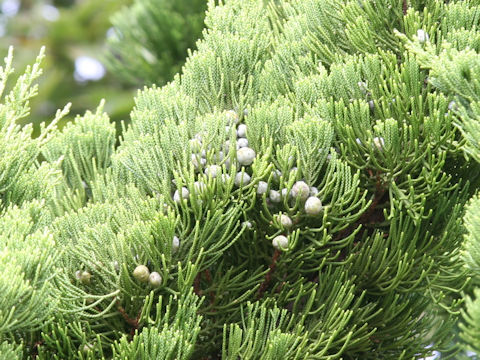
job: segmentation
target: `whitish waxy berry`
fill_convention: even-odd
[[[195,170],[199,170],[200,168],[206,164],[206,159],[198,156],[199,155],[192,154],[191,156],[191,160],[193,165],[195,169]]]
[[[356,142],[358,145],[362,145],[362,143],[360,139],[358,138],[356,138]]]
[[[359,86],[359,87],[362,93],[366,94],[368,90],[367,88],[367,84],[364,82],[361,81],[356,84]]]
[[[368,101],[369,107],[371,111],[373,111],[375,107],[374,101],[373,100],[369,100],[371,101]]]
[[[88,343],[87,344],[81,345],[80,344],[80,348],[81,352],[86,354],[87,353],[94,349],[94,346],[92,344]]]
[[[120,267],[118,261],[114,261],[113,264],[113,266],[116,272],[117,270],[117,273],[120,269]]]
[[[133,274],[134,278],[139,281],[142,282],[147,282],[149,279],[150,273],[148,268],[144,265],[139,265],[134,269]]]
[[[176,203],[179,203],[181,199],[187,199],[189,195],[189,191],[186,187],[182,187],[181,192],[181,196],[180,198],[180,194],[178,190],[175,191],[173,199]]]
[[[223,151],[219,151],[218,153],[213,155],[212,157],[212,161],[216,162],[220,162],[221,161],[224,159],[224,155]]]
[[[276,181],[280,180],[281,175],[282,177],[282,172],[280,170],[276,169],[277,170],[274,170],[272,174],[273,174],[273,179]]]
[[[230,149],[230,140],[226,140],[224,144],[223,149],[226,153],[228,153]],[[236,143],[236,148],[237,150],[241,148],[240,147],[238,143]]]
[[[201,150],[202,142],[198,138],[194,138],[189,141],[190,145],[192,151],[197,152],[199,152]]]
[[[278,235],[280,236],[276,236],[272,241],[272,245],[277,249],[280,250],[284,250],[288,248],[288,238],[283,235]]]
[[[450,101],[448,105],[448,110],[456,110],[457,108],[455,101]]]
[[[257,186],[257,193],[258,195],[262,195],[267,192],[268,188],[268,183],[264,181],[259,181],[258,185]]]
[[[206,184],[200,181],[195,181],[194,184],[194,188],[197,193],[201,193],[205,191],[206,191],[207,187]]]
[[[318,188],[312,186],[311,188],[310,186],[310,191],[309,195],[312,196],[316,196],[319,192]]]
[[[229,181],[230,179],[230,175],[226,174],[222,174],[221,177],[222,183],[225,183]]]
[[[204,172],[206,173],[204,174],[213,178],[217,177],[217,175],[221,173],[221,167],[218,165],[211,165],[207,167]]]
[[[83,284],[89,284],[92,276],[89,272],[85,271],[84,271],[81,273],[80,280]]]
[[[378,150],[382,150],[385,144],[385,142],[383,138],[381,137],[375,137],[373,140],[374,145]]]
[[[244,124],[240,124],[237,129],[237,136],[240,138],[245,138],[246,136],[247,126]]]
[[[252,223],[250,221],[246,221],[242,223],[242,225],[249,229],[252,229],[253,227]]]
[[[237,113],[233,110],[228,110],[225,114],[226,119],[228,124],[237,124],[239,121],[239,117]]]
[[[308,185],[303,181],[297,181],[293,186],[291,190],[291,194],[293,198],[298,198],[303,201],[307,199],[309,195],[310,191],[310,189]]]
[[[314,196],[311,196],[306,200],[305,205],[305,212],[309,215],[318,215],[322,210],[323,209],[322,204],[320,199]]]
[[[270,197],[271,202],[276,203],[282,202],[281,201],[281,195],[278,191],[274,190],[270,190],[269,195],[269,199]]]
[[[282,226],[288,229],[292,227],[293,223],[291,219],[288,215],[282,214],[279,217],[279,221]]]
[[[248,147],[242,147],[244,148],[240,148],[237,152],[237,159],[240,165],[247,166],[252,164],[255,158],[256,154],[254,150]]]
[[[251,179],[250,175],[244,172],[238,172],[235,177],[234,181],[235,185],[239,187],[240,186],[243,184],[243,186],[247,185],[250,183]]]
[[[153,272],[149,275],[148,280],[151,286],[156,287],[160,286],[162,282],[162,278],[160,274],[157,272]]]
[[[197,170],[199,169],[199,162],[196,155],[195,154],[191,154],[191,160],[193,165],[196,171]]]
[[[174,252],[178,250],[180,245],[180,241],[178,237],[176,236],[174,236],[172,242],[172,249]]]
[[[89,284],[92,276],[89,272],[85,271],[80,271],[80,270],[75,273],[76,278],[83,284]]]
[[[164,202],[163,204],[163,208],[162,210],[163,214],[166,214],[164,215],[168,214],[168,213],[171,209],[169,205],[168,204]]]
[[[248,147],[249,142],[248,141],[246,138],[239,138],[237,141],[237,145],[239,148],[243,148]]]
[[[283,188],[281,191],[281,194],[283,198],[287,198],[289,195],[288,190],[287,188]]]
[[[429,36],[423,29],[419,29],[418,31],[417,29],[417,37],[420,43],[424,43],[429,40]]]

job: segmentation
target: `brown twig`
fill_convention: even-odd
[[[380,340],[377,338],[373,336],[370,336],[369,338],[372,342],[376,344],[380,343]]]
[[[264,295],[263,294],[267,288],[271,280],[271,277],[275,269],[277,261],[281,253],[279,250],[275,250],[274,255],[273,253],[271,264],[270,264],[268,272],[266,273],[264,282],[261,285],[258,291],[257,297],[260,298]]]
[[[212,283],[212,279],[211,274],[208,268],[204,272],[205,278],[210,284]],[[210,300],[210,305],[213,305],[215,301],[215,294],[213,290],[209,292]]]
[[[342,230],[341,229],[333,241],[337,241],[347,236],[353,232],[359,225],[364,224],[370,224],[376,222],[371,219],[379,203],[383,197],[386,191],[386,189],[382,183],[379,172],[375,175],[376,179],[375,187],[376,189],[372,202],[369,207],[366,211],[356,222]],[[340,251],[339,260],[342,261],[346,258],[345,248]],[[368,169],[369,177],[374,177],[372,170]],[[355,245],[358,243],[354,243]]]
[[[383,197],[385,193],[386,190],[381,181],[379,174],[377,172],[376,179],[376,190],[373,201],[372,202],[369,208],[360,218],[357,223],[363,224],[368,223],[368,221],[373,213],[376,209],[378,204]],[[370,173],[371,175],[371,171],[369,169]]]
[[[36,358],[38,355],[38,346],[43,344],[44,342],[43,338],[42,340],[36,341],[33,346],[32,351],[32,355],[31,353],[32,359],[36,359]]]
[[[403,12],[403,15],[406,15],[407,14],[408,6],[407,0],[403,0],[402,8]]]
[[[194,281],[193,288],[194,286],[194,292],[197,296],[201,297],[202,296],[202,292],[200,288],[200,281],[201,273],[198,273],[195,278]]]
[[[126,322],[132,327],[130,334],[130,335],[132,339],[136,331],[139,327],[139,323],[141,311],[140,313],[137,317],[133,319],[129,317],[125,310],[120,304],[118,298],[117,300],[117,309],[120,313],[125,321]]]

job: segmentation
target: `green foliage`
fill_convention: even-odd
[[[22,350],[23,350],[21,345],[17,345],[6,342],[4,342],[0,344],[0,359],[5,360],[17,360],[22,359]]]
[[[32,61],[41,46],[45,46],[47,56],[43,62],[45,73],[39,80],[42,91],[31,100],[32,110],[31,116],[22,120],[19,124],[33,123],[34,129],[33,136],[38,136],[40,123],[49,121],[54,117],[56,109],[63,108],[66,103],[71,102],[71,114],[64,117],[59,123],[59,127],[74,119],[76,115],[85,113],[86,109],[94,109],[102,98],[108,98],[105,107],[111,120],[117,123],[117,130],[120,130],[120,121],[127,118],[133,106],[132,97],[135,93],[130,89],[122,86],[112,73],[106,72],[100,80],[78,81],[77,60],[85,56],[101,61],[101,54],[105,52],[104,43],[107,30],[112,26],[108,18],[122,7],[131,4],[131,0],[102,1],[92,0],[23,0],[10,2],[4,1],[6,7],[20,3],[20,7],[15,15],[1,14],[3,34],[0,40],[0,51],[5,54],[11,44],[16,45],[15,65],[21,69]]]
[[[187,50],[194,48],[196,40],[201,37],[207,0],[179,0],[175,1],[157,0],[135,0],[132,5],[121,10],[112,17],[115,33],[107,41],[109,50],[106,56],[106,62],[112,73],[126,81],[135,84],[163,84],[172,79],[175,74],[179,72],[187,56]]]
[[[156,318],[152,319],[149,314],[148,310],[144,311],[145,320],[149,327],[145,327],[140,334],[136,334],[131,340],[124,336],[115,345],[113,359],[131,359],[135,358],[146,359],[187,359],[191,358],[200,328],[200,324],[202,317],[197,314],[201,301],[191,291],[187,291],[178,299],[170,297],[166,309],[162,308],[161,300],[157,303],[156,310]],[[153,301],[153,292],[149,297]]]
[[[470,296],[467,295],[465,299],[465,309],[462,311],[463,321],[460,325],[461,332],[460,336],[465,343],[467,348],[478,353],[480,352],[480,287],[480,216],[479,199],[477,194],[471,201],[468,206],[464,219],[467,232],[464,243],[463,258],[468,268],[470,269],[473,276],[473,281],[476,286]]]
[[[475,291],[475,298],[473,299],[467,296],[466,299],[465,312],[461,311],[465,322],[459,326],[463,331],[460,335],[467,345],[467,348],[478,353],[480,352],[480,309],[480,289],[476,288]]]
[[[29,100],[37,93],[37,86],[32,86],[33,81],[42,73],[39,66],[43,56],[43,48],[34,66],[27,68],[24,75],[19,78],[8,94],[3,97],[3,102],[0,106],[0,172],[0,209],[3,210],[11,204],[18,204],[36,198],[45,198],[51,195],[53,186],[58,180],[58,175],[55,166],[37,165],[36,162],[41,146],[48,142],[57,123],[68,111],[68,105],[62,112],[58,111],[55,119],[42,133],[36,140],[31,138],[33,129],[31,125],[22,128],[15,123],[29,114]],[[8,78],[13,72],[12,64],[13,48],[10,48],[8,55],[5,59],[5,67],[0,68],[0,96],[2,96],[7,83]],[[53,179],[44,184],[45,179]]]
[[[47,143],[51,138],[57,122],[67,110],[57,112],[57,117],[47,128],[42,127],[41,135],[35,139],[31,138],[32,126],[21,127],[15,122],[29,114],[28,100],[36,94],[37,88],[31,84],[42,73],[39,67],[43,54],[43,48],[33,67],[28,67],[23,75],[19,77],[9,94],[4,97],[0,109],[3,120],[0,127],[1,145],[1,167],[0,236],[0,323],[0,340],[26,340],[19,334],[37,330],[49,321],[57,303],[55,296],[53,279],[57,271],[55,262],[59,257],[51,231],[46,227],[53,217],[48,211],[48,204],[54,196],[54,188],[61,180],[57,164],[39,164],[36,159],[40,153],[40,147]],[[14,71],[12,67],[12,48],[5,60],[5,66],[0,69],[1,78],[0,89],[5,89],[8,78]],[[4,352],[11,351],[12,357],[18,351],[13,348]]]
[[[185,233],[198,232],[194,223],[209,218],[203,209],[214,210],[221,201],[233,195],[234,203],[244,208],[244,219],[252,224],[224,251],[230,263],[254,268],[266,260],[267,241],[282,233],[291,239],[286,255],[274,260],[273,283],[283,281],[286,289],[302,286],[329,288],[342,272],[325,272],[326,266],[337,266],[358,279],[352,287],[352,294],[366,289],[363,318],[377,318],[382,327],[349,324],[347,316],[339,328],[357,327],[365,332],[356,333],[355,341],[340,336],[343,347],[326,346],[338,335],[329,332],[328,320],[317,312],[327,325],[319,331],[328,343],[309,350],[318,357],[339,354],[368,357],[368,349],[374,346],[377,332],[381,338],[398,324],[398,335],[411,340],[408,348],[401,340],[384,345],[389,358],[422,353],[420,342],[448,345],[451,338],[446,331],[454,316],[442,325],[437,316],[421,317],[430,301],[420,294],[430,293],[435,303],[455,314],[458,309],[458,296],[449,291],[463,287],[458,281],[465,275],[458,258],[462,232],[460,221],[445,221],[452,212],[460,215],[465,194],[457,192],[445,159],[461,153],[457,141],[459,134],[450,114],[444,115],[448,106],[448,98],[422,85],[426,75],[412,56],[398,65],[398,55],[387,51],[401,49],[401,42],[395,37],[377,54],[346,56],[358,52],[361,31],[352,31],[349,42],[334,41],[327,51],[338,53],[327,61],[326,48],[319,49],[314,46],[326,39],[319,29],[332,28],[313,24],[320,18],[333,22],[333,17],[307,17],[313,10],[327,15],[342,6],[335,2],[312,2],[268,6],[269,21],[264,20],[265,8],[263,2],[236,2],[213,8],[207,13],[206,23],[209,29],[187,62],[182,76],[165,89],[142,92],[142,111],[134,112],[133,125],[126,134],[115,163],[134,174],[137,184],[150,193],[170,193],[185,186],[190,195],[187,200],[172,204],[180,214]],[[205,150],[206,166],[225,163],[216,161],[220,142],[230,141],[229,151],[234,150],[235,136],[222,130],[229,120],[228,113],[218,114],[214,109],[246,108],[248,112],[237,111],[238,120],[247,124],[247,139],[258,156],[248,173],[253,181],[236,191],[229,180],[222,182],[194,172],[189,154]],[[269,189],[290,192],[295,182],[302,178],[318,188],[324,207],[321,219],[313,219],[302,214],[302,204],[284,199],[277,205],[271,203],[267,193],[259,198],[255,193],[258,181],[266,181]],[[189,102],[197,103],[198,107],[190,112],[169,110],[177,100],[170,94],[174,90]],[[278,286],[259,283],[257,292],[276,299],[278,307],[284,300],[273,291]],[[281,212],[294,219],[295,229],[286,229],[276,218]],[[366,5],[363,10],[354,2],[347,5],[342,15],[365,11],[376,16]],[[202,141],[200,150],[189,145],[185,133],[192,138],[198,133]],[[194,180],[207,184],[205,192],[200,198]],[[210,314],[211,321],[221,325],[223,314]],[[163,114],[152,128],[149,114]],[[242,335],[237,335],[236,345],[229,352],[240,351]],[[134,153],[151,153],[152,159],[133,157]],[[419,342],[412,342],[413,333],[423,332]],[[221,172],[231,178],[236,174],[226,167]],[[397,7],[387,17],[393,18],[403,11]],[[302,40],[299,28],[308,32],[308,39]],[[339,147],[339,155],[329,149],[331,145]],[[432,327],[437,330],[437,337],[429,337]],[[192,124],[194,116],[205,128]],[[420,264],[425,271],[420,274],[414,270]],[[384,309],[387,303],[392,312],[389,317]],[[202,346],[212,352],[219,340],[210,347]],[[280,170],[281,176],[275,176],[271,170]],[[298,171],[289,171],[293,165],[298,165]],[[451,277],[455,267],[459,277]],[[352,173],[349,164],[360,171]],[[439,310],[430,309],[430,314],[437,314]],[[318,284],[320,276],[326,283]]]
[[[408,41],[404,36],[400,36],[406,42],[406,46],[417,58],[422,67],[429,71],[429,82],[452,100],[447,108],[454,114],[453,123],[461,132],[462,138],[456,139],[466,156],[480,163],[480,152],[479,101],[480,79],[478,75],[478,65],[480,60],[477,29],[479,4],[473,0],[465,3],[452,2],[442,8],[441,28],[444,35],[436,44],[429,41],[423,43],[416,41]],[[466,308],[462,309],[463,321],[460,325],[461,332],[460,336],[466,349],[475,350],[478,354],[480,341],[478,323],[478,314],[480,307],[478,300],[478,286],[480,282],[480,243],[479,230],[480,220],[479,216],[480,212],[478,196],[478,191],[468,205],[464,220],[467,232],[463,246],[462,257],[472,279],[472,287],[465,296]],[[457,174],[464,171],[463,177],[470,180],[474,185],[473,190],[478,189],[478,164],[471,164],[464,168],[455,166]]]
[[[245,328],[243,330],[238,324],[231,324],[229,328],[225,326],[224,331],[224,348],[222,352],[222,358],[227,359],[247,358],[250,359],[277,359],[283,357],[291,359],[300,359],[300,355],[306,344],[308,338],[306,333],[302,333],[304,329],[300,324],[295,325],[288,321],[287,310],[281,310],[275,307],[268,310],[264,307],[260,307],[258,303],[254,304],[248,303],[246,311],[248,315],[246,319],[242,310],[242,323]],[[282,330],[291,330],[288,328],[292,328],[293,332],[282,332]],[[303,353],[304,356],[308,354]]]
[[[328,155],[326,151],[321,152],[318,150],[325,150],[330,147],[333,136],[333,127],[326,121],[319,121],[313,117],[297,121],[289,125],[287,138],[289,143],[296,147],[297,153],[298,164],[304,179],[311,184],[315,182],[319,177],[320,173]]]
[[[10,350],[22,345],[24,355],[47,359],[128,359],[135,358],[196,359],[208,356],[230,359],[420,359],[437,350],[452,358],[465,349],[478,349],[478,290],[470,290],[478,284],[478,195],[469,203],[463,224],[464,206],[479,186],[475,136],[476,71],[469,73],[470,79],[455,77],[466,64],[475,64],[475,51],[442,44],[458,37],[457,47],[469,45],[466,37],[454,29],[475,31],[476,2],[411,1],[406,3],[387,1],[297,0],[293,1],[234,0],[218,3],[210,1],[205,21],[207,28],[179,75],[169,85],[139,91],[130,127],[125,128],[117,148],[114,142],[115,132],[101,106],[62,129],[46,128],[38,140],[17,135],[29,131],[14,124],[24,114],[26,92],[7,99],[3,124],[16,131],[16,137],[4,137],[9,150],[2,166],[12,171],[4,190],[5,205],[0,214],[0,274],[0,338]],[[151,29],[151,37],[156,39],[155,11],[149,11],[145,25],[130,25],[129,33]],[[24,174],[50,174],[36,193]],[[460,339],[454,331],[461,313]],[[31,84],[29,70],[20,84]],[[18,148],[33,143],[38,150]],[[451,68],[454,81],[442,72]]]
[[[63,175],[63,182],[56,188],[56,198],[69,199],[69,206],[79,207],[84,205],[86,200],[92,197],[91,184],[100,174],[104,174],[109,166],[115,143],[115,126],[109,122],[109,118],[103,111],[103,100],[95,113],[87,112],[83,117],[77,116],[75,120],[67,124],[60,133],[43,147],[42,154],[49,164],[60,163]],[[58,214],[63,213],[65,206],[55,201],[56,210]],[[70,189],[77,191],[72,195]]]
[[[465,242],[465,248],[463,254],[466,261],[468,267],[475,273],[480,274],[480,230],[479,226],[480,222],[480,201],[477,196],[470,203],[464,219],[466,228],[468,233]]]

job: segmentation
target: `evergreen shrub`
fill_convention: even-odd
[[[115,131],[101,105],[59,132],[55,125],[66,109],[33,140],[30,126],[20,128],[15,121],[28,115],[28,99],[35,94],[40,58],[19,80],[0,108],[0,358],[88,359],[421,359],[439,350],[444,358],[463,357],[467,350],[480,351],[480,200],[478,193],[480,166],[480,112],[479,1],[403,0],[293,0],[287,1],[233,0],[217,3],[210,2],[205,21],[207,27],[181,71],[168,85],[141,90],[119,146],[115,147]],[[11,53],[0,73],[2,91],[11,68]]]
[[[207,7],[207,0],[134,0],[133,4],[120,10],[112,16],[113,31],[107,41],[107,51],[105,55],[105,61],[111,73],[124,81],[135,85],[154,84],[162,85],[171,80],[175,74],[180,71],[188,54],[188,50],[194,48],[196,40],[201,37],[204,26],[205,11]]]

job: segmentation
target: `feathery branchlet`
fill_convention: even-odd
[[[130,123],[119,135],[100,105],[95,113],[88,112],[58,130],[57,124],[67,111],[60,111],[51,125],[41,127],[36,137],[28,119],[30,97],[37,91],[32,82],[40,75],[39,61],[13,84],[5,83],[12,70],[11,51],[0,71],[0,91],[14,89],[0,98],[0,354],[11,360],[37,354],[41,358],[164,358],[319,358],[426,358],[435,350],[448,348],[455,338],[458,351],[479,350],[480,214],[478,191],[480,168],[480,85],[476,3],[461,1],[406,2],[390,7],[388,2],[327,0],[286,1],[211,1],[203,23],[207,27],[178,76],[165,86],[152,86],[137,93]],[[190,21],[191,16],[155,16],[158,6],[178,6],[178,2],[134,1],[119,35],[125,43],[143,44],[132,48],[144,70],[161,65],[148,43],[164,44],[157,22]]]

